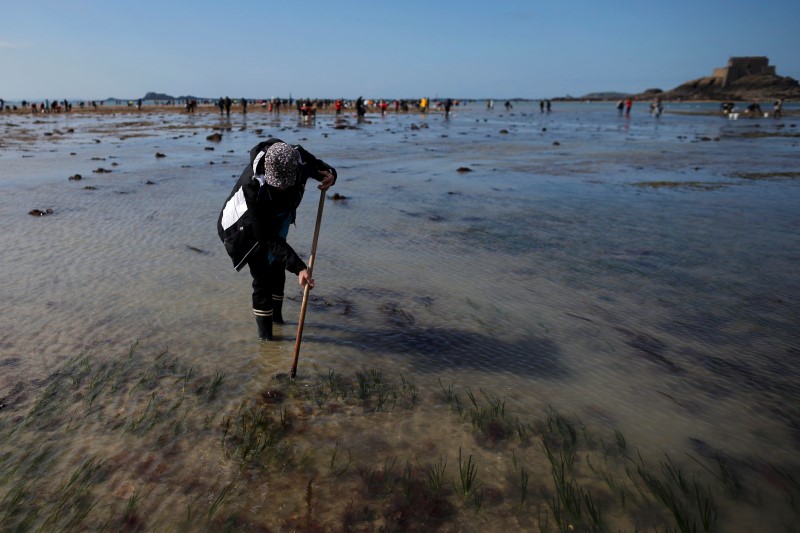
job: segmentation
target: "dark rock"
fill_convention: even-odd
[[[204,150],[209,151],[213,151],[215,150],[214,147],[205,147]]]
[[[498,132],[501,134],[507,134],[510,132],[506,129],[502,129]]]
[[[347,197],[343,195],[342,195],[337,192],[338,193],[334,193],[330,198],[335,201],[347,200]]]
[[[210,135],[205,138],[209,141],[216,142],[220,142],[222,139],[222,134],[220,133],[214,133]]]
[[[278,404],[282,402],[285,396],[285,395],[281,390],[275,389],[268,389],[261,392],[260,398],[263,403],[270,404]]]
[[[113,171],[100,167],[99,168],[94,170],[93,172],[96,173],[110,173]]]
[[[186,248],[192,251],[202,255],[208,255],[209,253],[208,251],[201,249],[197,247],[186,244],[185,243]]]
[[[156,158],[162,158],[166,157],[166,155],[162,153],[157,152],[155,155]]]
[[[457,172],[461,173],[472,172],[472,169],[468,167],[459,167],[457,170]]]
[[[69,177],[68,180],[73,181],[77,181],[82,179],[82,177],[80,174],[76,174],[74,175]]]
[[[39,209],[34,209],[30,211],[29,212],[30,215],[35,216],[44,216],[49,215],[54,213],[54,211],[52,208],[48,208],[43,211]]]

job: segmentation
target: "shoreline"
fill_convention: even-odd
[[[169,113],[206,115],[213,114],[226,115],[220,112],[217,105],[210,103],[198,103],[194,111],[190,113],[183,104],[143,104],[141,108],[135,105],[100,105],[95,108],[90,106],[80,107],[75,106],[69,111],[60,110],[31,112],[30,106],[11,109],[7,100],[4,111],[0,111],[0,117],[27,115],[34,116],[68,114],[74,115],[145,114]],[[300,114],[295,104],[283,104],[281,111],[270,110],[268,105],[250,102],[246,114],[269,115]],[[744,105],[752,102],[748,100],[703,100],[662,100],[663,105],[708,105],[713,104],[720,105],[725,102]],[[608,104],[613,106],[620,98],[605,99],[560,98],[553,98],[549,101],[560,103]],[[404,100],[411,103],[409,110],[395,110],[395,100],[391,100],[386,114],[399,114],[420,113],[415,100]],[[457,108],[485,108],[486,99],[461,100],[453,107]],[[509,101],[513,103],[526,102],[536,103],[548,99],[533,99],[516,98],[494,100],[498,110],[502,112],[502,101]],[[335,115],[336,111],[332,103],[314,107],[315,114],[326,115]],[[444,114],[444,107],[437,106],[438,100],[433,100],[425,113]],[[342,110],[340,116],[355,116],[355,108],[351,106]],[[233,104],[230,115],[242,115],[242,108],[240,104]],[[638,103],[655,101],[655,97],[651,98],[630,97],[632,101]],[[379,105],[367,105],[367,113],[381,113]],[[772,106],[771,98],[755,99],[765,106]],[[784,114],[800,114],[800,110],[783,109]],[[800,101],[784,99],[784,105],[796,104]]]
[[[223,118],[227,118],[225,113],[219,113],[219,108],[212,104],[198,104],[194,112],[188,112],[183,105],[171,105],[149,104],[141,107],[124,105],[114,106],[105,106],[78,108],[74,107],[69,111],[60,110],[56,111],[38,111],[34,114],[29,107],[11,110],[7,107],[4,111],[0,112],[0,117],[23,116],[39,117],[43,116],[60,115],[90,116],[95,115],[150,115],[163,113],[206,116],[211,115],[217,115]],[[247,113],[242,113],[241,105],[232,106],[230,116],[254,115],[263,116],[278,116],[301,115],[295,106],[282,106],[281,111],[271,110],[266,106],[248,104]],[[396,111],[392,103],[387,110],[387,114],[444,114],[444,108],[429,107],[425,113],[421,113],[417,107],[411,106],[406,111],[402,110]],[[336,116],[336,111],[332,105],[322,107],[314,107],[314,115]],[[349,107],[342,110],[339,116],[356,118],[356,111],[354,107]],[[382,110],[376,105],[367,105],[367,114],[380,114]],[[460,108],[464,108],[467,104],[461,104]],[[481,101],[480,107],[486,107]]]
[[[18,116],[23,115],[27,116],[72,115],[101,115],[122,114],[126,115],[172,113],[191,115],[219,115],[224,117],[225,113],[219,113],[219,108],[212,104],[198,104],[194,112],[188,113],[183,105],[177,105],[148,104],[141,107],[124,105],[105,105],[94,108],[90,107],[80,108],[73,107],[71,111],[38,111],[34,114],[29,108],[22,108],[15,110],[7,109],[0,113],[0,117],[5,116]],[[279,112],[270,110],[265,106],[257,105],[248,105],[247,114],[270,115],[277,115],[298,114],[296,107],[285,107]],[[334,115],[336,111],[331,107],[316,108],[316,114]],[[243,115],[241,105],[232,106],[230,115]],[[355,109],[348,109],[342,111],[341,116],[355,114]],[[415,111],[409,111],[401,113],[410,113]],[[390,112],[394,113],[393,108]]]

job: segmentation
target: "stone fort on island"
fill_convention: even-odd
[[[746,76],[755,75],[765,75],[776,76],[776,70],[774,66],[770,66],[768,58],[759,56],[754,56],[750,57],[730,57],[727,67],[714,68],[712,77],[718,80],[722,87],[727,87],[732,83]]]

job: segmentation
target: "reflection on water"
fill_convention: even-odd
[[[247,122],[210,116],[56,117],[37,124],[29,115],[9,118],[0,155],[0,216],[8,229],[0,235],[4,280],[0,288],[0,405],[0,519],[1,527],[81,529],[81,525],[197,529],[225,527],[413,529],[425,524],[473,530],[591,528],[598,508],[608,529],[663,528],[684,514],[701,528],[712,519],[717,528],[778,529],[796,517],[800,415],[798,279],[797,130],[791,119],[731,122],[716,116],[677,114],[617,118],[613,105],[561,104],[550,115],[519,103],[511,114],[470,103],[445,121],[440,115],[368,116],[365,123],[322,115],[298,128],[296,116],[248,115]],[[277,343],[259,344],[249,307],[249,278],[232,270],[213,229],[218,211],[252,146],[266,134],[301,143],[340,170],[336,190],[346,197],[325,209],[297,384],[276,377],[289,369],[301,293],[291,278],[287,284],[286,325],[276,328]],[[288,239],[307,257],[316,213],[305,203]],[[464,489],[470,459],[476,466],[480,490]],[[53,208],[52,216],[30,217],[32,208]],[[214,131],[223,132],[220,143],[205,140]]]

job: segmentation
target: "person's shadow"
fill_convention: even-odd
[[[560,349],[552,340],[534,337],[529,334],[515,335],[511,332],[499,332],[495,335],[444,327],[432,327],[416,324],[415,319],[400,309],[389,304],[381,306],[387,322],[385,327],[362,327],[356,316],[337,321],[315,320],[310,324],[307,318],[302,342],[329,343],[349,346],[365,353],[394,354],[411,359],[416,371],[434,373],[450,369],[471,368],[492,372],[507,373],[557,379],[567,377],[568,371],[562,363]],[[336,313],[338,305],[315,307],[312,313]]]

